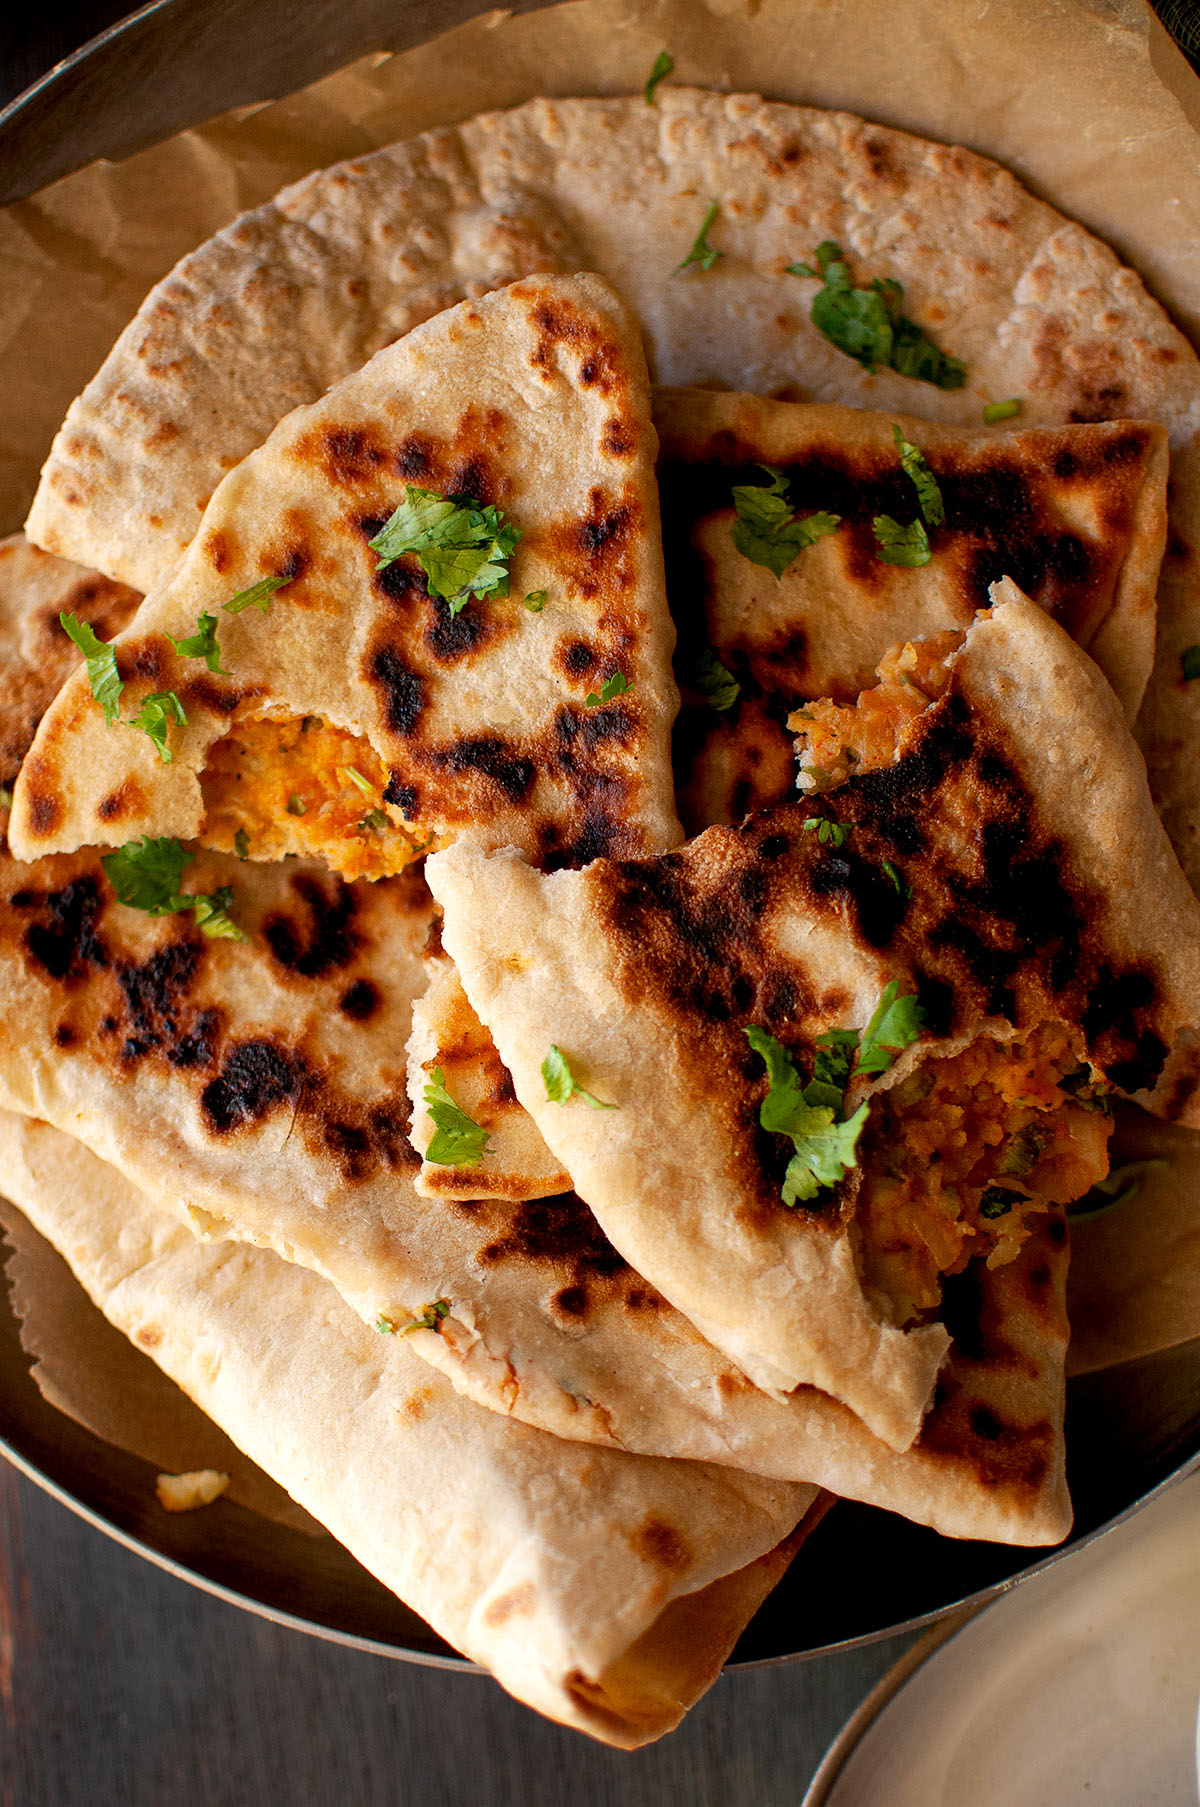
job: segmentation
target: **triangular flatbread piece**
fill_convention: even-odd
[[[668,593],[680,635],[675,664],[684,699],[674,738],[681,814],[691,834],[717,822],[733,822],[790,795],[795,773],[787,716],[804,699],[832,696],[848,702],[870,683],[879,658],[896,642],[969,626],[977,610],[989,607],[989,585],[1007,574],[1068,630],[1102,668],[1133,722],[1154,662],[1156,584],[1166,533],[1167,438],[1159,425],[1125,421],[1024,431],[971,430],[859,409],[777,402],[754,396],[667,389],[655,391]],[[839,525],[802,549],[771,538],[740,551],[734,489],[767,492],[775,473],[790,509],[802,518],[830,513]],[[904,525],[920,520],[927,542],[924,564],[886,563],[874,524],[885,516]],[[938,490],[931,512],[945,517],[926,526],[917,487],[903,465],[896,433],[919,452]],[[792,556],[780,574],[759,560]]]
[[[677,854],[539,878],[514,854],[489,855],[465,842],[429,860],[429,879],[444,909],[443,941],[529,1112],[620,1252],[761,1386],[783,1392],[808,1382],[847,1402],[884,1440],[904,1449],[917,1433],[950,1339],[939,1315],[942,1277],[974,1253],[1007,1260],[1029,1225],[1021,1197],[1071,1199],[1104,1170],[1106,1130],[1091,1090],[1093,1076],[1131,1092],[1154,1086],[1195,1020],[1200,984],[1200,911],[1172,857],[1116,700],[1093,664],[1043,612],[1007,585],[1002,606],[970,630],[941,697],[912,719],[896,760],[811,802],[780,805],[737,830],[712,829]],[[867,1030],[874,1022],[885,1058],[846,1092],[844,1117],[871,1100],[861,1159],[838,1188],[819,1183],[790,1210],[780,1199],[798,1162],[819,1180],[842,1113],[805,1123],[797,1101],[763,1127],[765,1034],[796,1056],[796,1086],[813,1081],[817,1036]],[[880,1014],[888,996],[920,998],[925,1020],[911,1046],[913,1025]],[[597,1108],[543,1070],[556,1046]],[[787,1102],[787,1078],[773,1075],[770,1090]],[[957,1150],[943,1166],[922,1150]]]
[[[258,859],[313,853],[349,876],[394,872],[418,851],[469,826],[549,867],[660,848],[678,839],[667,754],[676,696],[669,666],[673,634],[664,599],[647,375],[635,323],[600,278],[534,278],[436,317],[282,424],[219,486],[183,565],[149,598],[115,648],[121,689],[106,713],[78,669],[44,720],[16,791],[10,843],[21,857],[148,836],[192,838]]]
[[[501,1198],[525,1200],[554,1196],[571,1190],[570,1176],[549,1150],[528,1113],[520,1105],[491,1037],[468,1003],[452,961],[442,957],[430,962],[430,986],[413,1005],[413,1033],[409,1043],[409,1093],[412,1106],[411,1142],[423,1160],[413,1185],[420,1194],[464,1199]],[[443,1126],[454,1123],[453,1110],[464,1112],[478,1131],[465,1150]],[[452,1103],[449,1117],[437,1098],[443,1092]],[[441,1138],[430,1106],[444,1118]]]
[[[362,1561],[459,1649],[487,1667],[517,1699],[606,1743],[631,1749],[664,1734],[714,1679],[741,1630],[788,1565],[817,1490],[696,1464],[657,1461],[570,1444],[470,1405],[414,1355],[406,1338],[381,1337],[360,1323],[326,1283],[265,1250],[206,1248],[104,1163],[45,1125],[0,1114],[0,1182],[67,1259],[96,1304]]]

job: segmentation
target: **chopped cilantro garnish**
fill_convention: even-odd
[[[524,606],[531,612],[540,612],[544,609],[548,596],[548,591],[544,589],[528,592],[524,598]]]
[[[873,373],[877,366],[891,367],[901,374],[947,389],[961,388],[967,377],[964,363],[939,351],[912,320],[900,312],[904,287],[893,279],[874,278],[868,288],[854,288],[841,247],[826,240],[816,250],[817,269],[803,262],[786,266],[790,274],[819,278],[824,285],[813,298],[810,314],[813,324],[833,344]]]
[[[775,1038],[757,1025],[749,1025],[744,1031],[751,1045],[767,1064],[768,1091],[760,1108],[760,1124],[766,1131],[791,1137],[795,1151],[787,1167],[782,1190],[782,1202],[788,1206],[814,1198],[821,1188],[837,1184],[857,1161],[856,1144],[869,1113],[869,1104],[864,1102],[849,1120],[839,1120],[843,1097],[834,1084],[816,1076],[808,1088],[802,1086],[790,1055]]]
[[[130,719],[128,725],[147,734],[164,762],[171,763],[173,756],[167,743],[167,727],[169,722],[186,726],[187,717],[177,694],[173,692],[148,694],[144,699],[138,714]]]
[[[881,1074],[891,1067],[897,1055],[920,1037],[923,1013],[914,995],[898,996],[898,982],[893,980],[885,987],[875,1011],[861,1037],[857,1066],[858,1074]]]
[[[1083,1108],[1095,1112],[1108,1113],[1111,1107],[1111,1092],[1105,1081],[1095,1073],[1089,1064],[1082,1063],[1059,1080],[1059,1088]]]
[[[234,838],[234,849],[239,859],[244,861],[248,858],[250,851],[250,843],[249,838],[243,826],[236,831]]]
[[[894,863],[885,859],[882,863],[883,873],[898,894],[905,899],[911,898],[912,892],[911,887],[906,884],[901,873]]]
[[[202,612],[198,618],[196,634],[182,639],[177,639],[171,635],[167,635],[177,654],[187,657],[204,658],[209,670],[220,675],[229,675],[220,664],[220,650],[216,635],[216,616]]]
[[[99,639],[89,624],[80,622],[74,613],[60,612],[59,618],[62,628],[85,655],[87,672],[93,696],[101,705],[107,726],[112,726],[116,720],[123,682],[119,676],[114,646]]]
[[[420,1312],[406,1323],[398,1324],[386,1314],[380,1314],[375,1321],[375,1330],[385,1334],[407,1334],[417,1329],[438,1330],[440,1323],[450,1312],[450,1300],[442,1298],[434,1301],[422,1308]]]
[[[375,797],[378,793],[378,787],[373,785],[354,767],[342,767],[337,769],[339,776],[348,780],[367,797]]]
[[[618,670],[603,682],[599,693],[591,692],[585,697],[585,707],[597,707],[630,692],[635,686]]]
[[[307,811],[307,804],[304,798],[296,792],[289,795],[285,808],[288,814],[297,817],[303,817]]]
[[[841,517],[820,511],[802,519],[796,517],[787,498],[787,481],[782,471],[773,466],[763,465],[771,481],[769,485],[737,485],[732,490],[737,520],[731,531],[734,547],[746,558],[771,570],[778,580],[801,551],[837,529]]]
[[[693,680],[696,688],[715,712],[724,713],[732,707],[740,694],[741,686],[711,648],[706,646],[700,652],[694,665]]]
[[[931,558],[930,542],[923,522],[918,518],[906,526],[886,514],[873,517],[873,529],[881,562],[918,568],[929,563]]]
[[[822,815],[805,819],[802,825],[806,831],[816,831],[819,843],[839,849],[845,845],[852,831],[852,824],[842,824]]]
[[[439,1065],[432,1070],[424,1090],[426,1108],[435,1126],[435,1132],[428,1145],[425,1159],[436,1164],[457,1167],[479,1165],[488,1150],[489,1133],[465,1113],[454,1101],[446,1089],[444,1070]]]
[[[1015,1202],[1022,1196],[1002,1187],[993,1186],[984,1190],[981,1196],[979,1207],[979,1213],[982,1218],[989,1220],[996,1219],[1010,1213]]]
[[[1022,409],[1022,403],[1017,397],[987,404],[983,407],[982,416],[985,424],[993,424],[1018,416]]]
[[[206,937],[246,940],[244,932],[233,923],[226,913],[232,900],[232,888],[223,886],[213,893],[180,894],[179,886],[183,871],[194,857],[176,838],[145,838],[124,845],[100,861],[120,903],[155,916],[193,910],[197,924]]]
[[[1010,1138],[1004,1149],[998,1169],[1002,1174],[1020,1176],[1028,1174],[1037,1164],[1046,1143],[1046,1132],[1031,1125]]]
[[[694,264],[704,271],[708,272],[725,253],[712,247],[707,243],[707,236],[715,221],[719,210],[719,203],[713,198],[706,213],[699,232],[686,256],[672,274],[680,274]]]
[[[664,48],[656,57],[644,87],[644,97],[647,105],[653,104],[656,88],[674,69],[674,60]]]
[[[1169,1169],[1171,1162],[1164,1157],[1127,1162],[1112,1168],[1106,1178],[1097,1182],[1082,1198],[1067,1208],[1072,1224],[1089,1220],[1129,1202],[1140,1192],[1143,1181],[1150,1172]]]
[[[523,534],[496,506],[486,506],[469,497],[447,497],[409,485],[404,499],[369,545],[379,556],[376,570],[384,569],[403,553],[413,553],[425,575],[429,594],[446,600],[452,617],[461,611],[470,597],[506,597],[509,593],[508,560]]]
[[[363,830],[380,833],[387,829],[391,826],[390,819],[382,808],[374,808],[366,813],[359,821],[358,827]]]
[[[1200,644],[1195,644],[1185,649],[1181,657],[1181,668],[1183,679],[1188,682],[1200,677]]]
[[[567,1057],[557,1045],[552,1045],[548,1055],[542,1064],[541,1070],[548,1100],[563,1105],[578,1095],[593,1109],[618,1109],[615,1104],[600,1100],[580,1085],[573,1076]]]
[[[294,581],[294,577],[283,575],[265,577],[253,585],[237,593],[222,605],[223,612],[236,614],[252,607],[265,614],[270,612],[274,593]]]
[[[928,526],[942,525],[945,520],[944,504],[940,488],[923,454],[917,446],[907,440],[899,426],[893,423],[893,439],[904,469],[916,488],[922,516]]]
[[[834,1029],[817,1037],[812,1080],[802,1086],[790,1055],[774,1037],[756,1024],[743,1031],[767,1065],[768,1093],[760,1108],[760,1124],[767,1131],[791,1136],[795,1150],[786,1172],[781,1198],[786,1206],[813,1198],[821,1188],[836,1185],[857,1161],[856,1143],[870,1111],[866,1100],[850,1118],[844,1118],[845,1096],[853,1068],[859,1075],[886,1072],[899,1052],[920,1034],[921,1013],[913,996],[897,997],[898,985],[894,980],[885,989],[865,1031]]]

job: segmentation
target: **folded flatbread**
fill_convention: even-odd
[[[331,1279],[368,1322],[412,1323],[445,1299],[436,1334],[410,1333],[409,1344],[466,1394],[494,1410],[575,1439],[646,1453],[709,1460],[789,1479],[825,1476],[836,1490],[905,1513],[950,1535],[1035,1543],[1059,1539],[1069,1523],[1061,1450],[1061,1299],[1043,1285],[1016,1362],[1009,1343],[977,1350],[974,1364],[954,1353],[917,1448],[900,1457],[872,1436],[850,1410],[810,1388],[779,1401],[756,1389],[615,1252],[578,1198],[470,1203],[448,1190],[421,1199],[412,1186],[419,1158],[406,1139],[403,1051],[436,929],[432,902],[414,870],[380,883],[343,883],[304,861],[270,866],[204,856],[184,880],[195,891],[229,882],[248,942],[206,938],[187,911],[154,919],[118,905],[95,854],[23,864],[0,858],[1,1095],[13,1108],[46,1116],[113,1163],[193,1233],[270,1246]],[[469,1010],[456,987],[437,987],[445,1005],[423,1012],[424,1026]],[[29,604],[55,612],[57,597],[34,585]],[[981,1283],[1012,1288],[1020,1273],[1016,1265]],[[465,1037],[477,1047],[484,1031],[470,1012]]]
[[[451,1196],[463,1199],[504,1198],[524,1200],[554,1196],[571,1190],[571,1177],[550,1152],[531,1118],[519,1102],[491,1037],[469,1005],[452,962],[442,956],[430,962],[429,988],[413,1004],[413,1031],[409,1044],[409,1094],[412,1107],[411,1142],[423,1159],[413,1185],[424,1196]],[[444,1091],[486,1136],[486,1147],[469,1162],[430,1158],[429,1149],[438,1147],[428,1094],[434,1073],[441,1073]]]
[[[264,1250],[206,1246],[78,1144],[43,1125],[0,1114],[0,1184],[63,1255],[98,1307],[369,1568],[444,1636],[527,1704],[608,1744],[634,1749],[671,1729],[716,1676],[738,1635],[786,1566],[817,1490],[696,1464],[659,1461],[566,1443],[463,1402],[398,1336],[381,1336],[361,1324],[324,1281]]]
[[[1120,422],[998,434],[829,405],[787,404],[753,396],[659,389],[654,398],[669,599],[680,636],[675,665],[685,699],[674,737],[680,808],[688,832],[741,817],[791,795],[796,771],[787,716],[803,698],[851,699],[868,686],[888,645],[969,625],[976,611],[989,606],[989,585],[1007,574],[1059,621],[1101,666],[1133,722],[1153,665],[1156,586],[1166,533],[1167,434],[1150,423]],[[841,525],[797,554],[779,577],[735,546],[734,486],[766,486],[764,465],[784,473],[789,504],[801,517],[828,510]],[[894,442],[896,428],[920,450],[938,486],[946,521],[929,529],[930,560],[916,567],[882,561],[873,523],[881,515],[905,523],[920,515],[917,492]],[[711,654],[737,686],[732,700],[711,677]]]
[[[548,866],[665,847],[678,839],[669,768],[669,734],[677,699],[669,665],[674,632],[665,606],[647,379],[635,323],[602,280],[536,278],[438,316],[281,425],[222,482],[185,562],[145,603],[115,649],[123,690],[110,726],[81,666],[43,721],[19,782],[9,834],[20,857],[147,836],[189,837],[260,860],[315,853],[349,876],[394,872],[423,847],[470,826]],[[507,562],[484,561],[500,593],[457,595],[440,540],[425,553],[371,548],[402,503],[417,510],[466,497],[485,537],[520,530]],[[128,726],[150,699],[167,711],[159,741]],[[190,641],[206,620],[217,625],[219,668]],[[421,519],[420,532],[461,530]]]
[[[1172,857],[1117,702],[1094,665],[1044,613],[1007,584],[992,615],[969,630],[940,699],[913,717],[895,763],[851,779],[820,801],[781,805],[736,830],[714,829],[661,861],[597,862],[580,874],[539,877],[515,855],[461,844],[429,859],[428,878],[445,912],[442,941],[536,1124],[619,1251],[760,1386],[782,1392],[811,1383],[848,1403],[880,1437],[903,1449],[917,1433],[950,1339],[940,1314],[941,1276],[978,1254],[1001,1262],[1024,1215],[1004,1191],[1013,1173],[1059,1203],[1087,1189],[1106,1162],[1091,1075],[1134,1093],[1154,1087],[1193,1029],[1200,976],[1200,911]],[[921,1035],[884,1074],[848,1096],[877,1095],[861,1161],[846,1184],[793,1211],[779,1201],[791,1148],[759,1126],[767,1085],[744,1030],[777,1035],[810,1074],[818,1035],[865,1029],[890,984],[923,1003]],[[602,1109],[551,1099],[542,1066],[555,1046]],[[1049,1113],[1042,1126],[1010,1112],[1038,1097]],[[1168,1113],[1187,1107],[1187,1082],[1157,1100]],[[942,1168],[921,1156],[921,1146],[961,1154]]]
[[[655,380],[906,412],[977,429],[985,402],[1019,397],[1022,427],[1136,417],[1166,426],[1172,442],[1171,546],[1160,584],[1158,657],[1139,729],[1155,795],[1186,872],[1200,880],[1200,763],[1188,753],[1200,736],[1200,688],[1182,680],[1180,655],[1200,638],[1192,572],[1200,552],[1200,360],[1138,279],[1105,245],[978,155],[841,113],[666,85],[651,108],[637,99],[542,100],[435,131],[306,177],[198,248],[158,285],[67,417],[46,467],[28,526],[35,541],[148,590],[163,581],[194,536],[202,508],[233,459],[251,451],[286,412],[449,303],[536,270],[596,269],[616,285],[643,325]],[[854,282],[900,281],[905,313],[968,369],[963,387],[943,390],[879,367],[871,374],[814,330],[808,317],[817,283],[788,271],[825,239],[848,250]],[[712,196],[720,206],[708,243],[723,254],[710,268],[679,271]]]
[[[10,789],[45,709],[77,663],[77,652],[59,625],[60,613],[73,614],[107,640],[127,624],[141,599],[138,593],[97,573],[40,550],[19,533],[0,539],[0,662],[5,678],[0,694],[0,783]]]

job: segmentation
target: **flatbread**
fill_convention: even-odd
[[[650,108],[640,99],[539,101],[435,131],[304,178],[197,249],[154,289],[68,417],[54,445],[28,524],[34,540],[148,590],[166,577],[194,535],[201,510],[232,459],[251,451],[285,412],[358,366],[363,357],[451,302],[535,270],[596,269],[614,283],[643,325],[657,381],[894,410],[977,429],[985,402],[1019,397],[1023,428],[1127,417],[1161,422],[1173,443],[1172,540],[1160,585],[1158,658],[1139,729],[1156,800],[1188,876],[1200,883],[1200,766],[1190,754],[1200,732],[1200,694],[1181,677],[1181,653],[1200,638],[1192,575],[1200,552],[1200,361],[1137,277],[1107,247],[983,157],[841,113],[664,85]],[[848,249],[857,281],[891,277],[904,284],[904,310],[969,371],[965,387],[944,391],[881,369],[870,375],[810,327],[811,281],[787,273],[825,238]],[[710,196],[719,198],[715,267],[674,273],[699,229]]]
[[[1147,423],[1120,422],[998,434],[836,406],[781,403],[754,396],[660,389],[654,393],[669,599],[680,634],[675,665],[685,699],[674,736],[680,811],[689,834],[718,822],[734,822],[791,794],[796,773],[787,716],[802,700],[821,696],[849,701],[866,687],[889,644],[968,626],[999,577],[1011,576],[1097,660],[1133,722],[1153,666],[1156,586],[1166,534],[1167,443],[1164,430]],[[840,528],[806,549],[779,578],[735,548],[733,485],[766,485],[763,464],[785,472],[790,503],[801,515],[823,509],[840,516]],[[921,450],[940,488],[947,521],[931,530],[931,561],[918,569],[880,561],[872,521],[882,514],[906,523],[919,513],[916,490],[902,468],[892,433],[895,426]],[[698,684],[705,650],[711,648],[740,688],[732,705],[717,710]]]
[[[408,1074],[409,1095],[412,1108],[411,1141],[422,1162],[413,1184],[419,1194],[429,1197],[537,1199],[569,1192],[571,1177],[550,1152],[528,1113],[517,1101],[510,1076],[500,1060],[491,1037],[469,1005],[452,962],[442,956],[430,963],[430,985],[414,1003]],[[453,1102],[487,1134],[487,1146],[478,1162],[470,1166],[429,1159],[428,1150],[436,1132],[426,1098],[433,1072],[440,1072]]]
[[[958,1051],[985,1031],[1006,1041],[1040,1023],[1065,1023],[1093,1067],[1130,1093],[1152,1087],[1194,1023],[1200,973],[1200,914],[1152,808],[1139,759],[1112,693],[1091,662],[1042,611],[1004,584],[993,613],[969,631],[944,697],[920,716],[898,764],[829,793],[852,838],[851,850],[819,842],[809,802],[781,805],[736,830],[712,829],[679,853],[651,862],[597,862],[580,874],[539,877],[513,853],[488,854],[465,841],[428,861],[429,880],[446,913],[441,938],[525,1105],[618,1250],[759,1385],[778,1391],[813,1383],[852,1406],[876,1434],[902,1449],[916,1434],[949,1339],[935,1315],[904,1330],[863,1278],[853,1237],[854,1185],[833,1210],[784,1211],[778,1201],[784,1158],[757,1126],[765,1084],[744,1043],[744,1024],[762,1024],[808,1062],[818,1033],[866,1024],[889,981],[925,1000],[925,1032],[879,1086],[904,1082],[923,1058]],[[565,1051],[581,1084],[612,1110],[549,1101],[541,1067],[552,1043]],[[1167,1112],[1187,1107],[1185,1084],[1157,1100]]]
[[[107,640],[127,624],[141,599],[135,590],[34,547],[21,533],[0,539],[0,661],[5,675],[0,698],[0,784],[11,788],[41,716],[77,662],[76,651],[58,624],[60,613],[73,614]]]
[[[44,1125],[0,1115],[0,1182],[62,1253],[99,1308],[370,1569],[462,1652],[486,1666],[517,1699],[608,1744],[630,1750],[665,1733],[714,1680],[741,1630],[787,1565],[816,1490],[699,1465],[649,1460],[562,1442],[469,1405],[413,1354],[404,1338],[378,1336],[358,1321],[327,1283],[261,1249],[205,1246],[79,1145]]]
[[[44,719],[18,785],[10,836],[19,857],[158,836],[195,837],[229,851],[245,833],[253,859],[314,852],[351,876],[393,871],[421,845],[471,827],[550,866],[665,847],[678,839],[669,768],[669,732],[677,702],[669,661],[674,637],[664,598],[647,379],[634,323],[600,278],[534,279],[437,317],[286,421],[222,483],[186,561],[146,602],[118,644],[123,725],[151,694],[175,693],[187,723],[170,727],[165,759],[146,734],[106,723],[81,667]],[[431,593],[411,554],[380,571],[368,543],[414,488],[499,505],[523,535],[510,560],[511,596],[471,600],[459,610]],[[205,613],[217,619],[223,675],[173,649]],[[223,604],[270,577],[284,582],[264,606],[225,614]],[[222,748],[243,748],[231,766]]]

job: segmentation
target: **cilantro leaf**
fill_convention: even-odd
[[[898,867],[892,862],[885,859],[882,863],[883,873],[895,890],[902,898],[909,899],[912,895],[912,887],[906,884]]]
[[[183,907],[191,906],[196,924],[208,939],[231,939],[244,942],[247,938],[244,932],[232,921],[227,912],[233,898],[232,886],[224,886],[209,894],[194,894],[179,900]]]
[[[338,776],[344,778],[349,781],[367,797],[373,799],[378,795],[378,787],[372,784],[354,767],[338,767]]]
[[[898,425],[892,423],[893,438],[904,470],[915,485],[922,516],[928,526],[942,525],[945,520],[944,504],[940,488],[924,456],[918,447],[907,440]]]
[[[439,1065],[432,1070],[424,1091],[425,1104],[436,1130],[429,1143],[425,1158],[436,1164],[458,1167],[479,1165],[488,1151],[489,1133],[465,1113],[454,1101],[446,1089],[444,1070]]]
[[[538,613],[544,609],[548,596],[548,590],[529,591],[524,598],[524,606],[531,612]]]
[[[1195,644],[1185,649],[1181,657],[1181,673],[1184,681],[1192,681],[1200,677],[1200,644]]]
[[[359,829],[370,832],[381,833],[391,827],[391,820],[383,809],[376,807],[366,813],[358,822]]]
[[[156,916],[194,910],[197,924],[207,937],[246,940],[244,932],[233,923],[226,913],[232,898],[232,889],[226,886],[211,894],[180,894],[178,887],[185,867],[194,857],[177,839],[144,837],[141,841],[133,841],[102,857],[101,864],[121,904]]]
[[[680,274],[694,264],[704,271],[708,272],[725,253],[712,247],[707,243],[707,236],[715,221],[719,210],[719,203],[713,198],[705,215],[699,232],[686,256],[672,274]]]
[[[985,424],[994,424],[1004,420],[1018,416],[1022,410],[1022,403],[1017,397],[987,404],[981,412]]]
[[[839,849],[845,845],[852,831],[852,824],[843,824],[822,816],[806,818],[801,826],[807,831],[816,831],[819,843]]]
[[[197,624],[197,633],[182,639],[167,635],[177,654],[187,657],[204,658],[209,670],[220,675],[229,675],[220,664],[220,650],[216,635],[216,616],[201,612]]]
[[[165,764],[174,760],[166,739],[168,722],[186,726],[187,717],[177,694],[173,692],[153,693],[146,696],[137,715],[129,719],[128,726],[147,733]]]
[[[885,987],[875,1011],[861,1037],[857,1069],[858,1074],[883,1073],[891,1067],[897,1055],[920,1037],[924,1014],[914,995],[898,996],[898,982],[893,980]]]
[[[585,707],[597,707],[631,691],[634,687],[633,682],[628,679],[618,670],[603,682],[599,694],[592,692],[585,697]]]
[[[644,87],[644,97],[647,105],[653,104],[656,90],[662,80],[671,73],[674,67],[674,60],[664,48],[656,57]]]
[[[855,288],[842,249],[831,241],[824,241],[816,250],[817,269],[801,262],[787,266],[787,272],[798,276],[817,277],[824,283],[813,299],[809,315],[817,329],[837,347],[873,373],[877,366],[891,367],[899,373],[949,390],[961,387],[967,378],[964,363],[939,351],[912,320],[900,312],[904,287],[894,279],[874,278],[868,288]]]
[[[737,520],[730,532],[735,549],[752,562],[770,569],[778,579],[803,549],[837,529],[841,517],[820,511],[802,519],[796,517],[787,498],[787,480],[777,467],[763,465],[771,481],[769,485],[736,485],[732,491]]]
[[[250,851],[250,843],[249,838],[244,827],[239,827],[234,836],[234,848],[239,860],[244,861],[248,858]]]
[[[307,812],[307,803],[303,796],[298,793],[291,793],[288,798],[285,807],[288,814],[298,818],[304,816]]]
[[[615,1104],[600,1100],[581,1086],[573,1076],[567,1057],[557,1045],[552,1045],[541,1069],[548,1100],[564,1105],[576,1096],[580,1097],[593,1109],[618,1109]]]
[[[985,1189],[981,1197],[979,1207],[979,1215],[986,1220],[993,1220],[1009,1214],[1013,1206],[1023,1195],[1016,1193],[1009,1189],[998,1186],[992,1186]]]
[[[789,1054],[774,1037],[757,1025],[749,1025],[744,1031],[751,1045],[767,1064],[768,1090],[760,1108],[760,1124],[768,1132],[790,1136],[796,1149],[787,1169],[782,1190],[783,1203],[788,1206],[813,1198],[820,1189],[838,1183],[855,1163],[857,1142],[870,1110],[865,1102],[849,1120],[841,1121],[842,1091],[826,1074],[849,1072],[848,1058],[843,1061],[841,1040],[823,1049],[827,1057],[825,1072],[803,1087]]]
[[[886,514],[873,517],[873,529],[881,562],[912,567],[919,567],[929,564],[931,557],[930,544],[925,526],[919,518],[906,526]]]
[[[414,1317],[404,1324],[399,1324],[382,1312],[375,1321],[375,1330],[385,1334],[407,1334],[417,1329],[438,1330],[441,1321],[449,1314],[450,1300],[443,1298],[429,1303]]]
[[[101,705],[107,726],[112,726],[116,720],[123,683],[119,675],[114,646],[99,639],[89,624],[80,622],[74,613],[59,612],[60,626],[85,655],[87,672],[93,696]]]
[[[384,569],[403,553],[413,553],[425,575],[429,594],[447,600],[452,617],[461,611],[470,597],[506,597],[510,591],[507,561],[523,533],[505,518],[499,507],[484,505],[468,497],[447,497],[409,485],[404,499],[379,532],[367,544],[379,555],[376,570]]]
[[[237,614],[252,606],[264,614],[270,613],[274,593],[294,581],[293,577],[285,575],[267,576],[253,585],[237,593],[222,605],[223,612]]]
[[[695,687],[715,712],[725,713],[733,706],[741,692],[741,686],[710,646],[706,646],[699,653],[694,666],[692,676]]]

